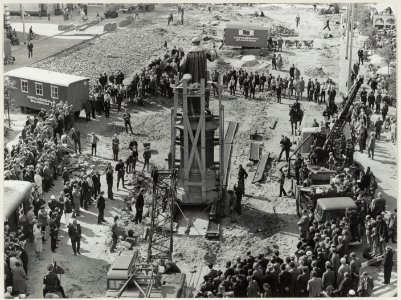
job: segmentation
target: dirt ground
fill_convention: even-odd
[[[188,49],[193,36],[201,34],[213,38],[202,45],[211,48],[213,39],[221,40],[226,20],[254,22],[268,26],[281,25],[294,30],[298,36],[287,39],[314,40],[313,48],[290,49],[284,48],[282,53],[284,64],[282,71],[271,71],[271,55],[257,51],[223,48],[218,62],[209,64],[210,69],[229,64],[237,68],[242,67],[249,71],[268,72],[285,77],[289,76],[289,68],[293,63],[299,69],[304,80],[318,78],[320,82],[330,77],[335,82],[341,81],[339,68],[340,48],[344,41],[340,36],[339,15],[330,15],[333,39],[323,39],[322,32],[327,16],[318,16],[311,5],[265,5],[252,6],[214,5],[210,14],[205,6],[185,5],[185,26],[178,25],[177,9],[171,5],[159,5],[151,17],[141,19],[131,27],[120,29],[115,33],[104,35],[89,42],[74,50],[41,62],[34,66],[89,77],[95,81],[101,72],[109,73],[120,69],[126,74],[132,74],[152,60],[164,54],[163,43],[167,39],[169,49],[175,46]],[[286,164],[274,160],[265,181],[257,184],[251,184],[257,166],[249,161],[250,142],[249,135],[252,128],[261,128],[264,151],[270,152],[273,158],[278,156],[280,149],[279,142],[282,134],[291,135],[288,106],[294,102],[283,96],[282,104],[277,104],[275,98],[260,92],[254,100],[246,99],[238,93],[232,98],[226,91],[221,98],[225,109],[225,122],[236,121],[240,124],[235,140],[229,184],[230,189],[235,183],[239,164],[246,166],[249,177],[246,183],[246,195],[243,201],[243,214],[234,222],[228,218],[222,220],[222,234],[219,241],[207,241],[203,238],[179,236],[174,236],[174,259],[189,278],[190,284],[196,285],[201,283],[207,261],[214,261],[218,267],[223,268],[226,261],[242,255],[249,249],[255,255],[279,249],[282,256],[293,254],[298,240],[297,217],[294,198],[279,198],[278,170]],[[69,297],[103,297],[106,290],[106,272],[115,255],[109,253],[110,227],[96,224],[96,209],[92,206],[79,220],[83,229],[82,256],[74,257],[66,231],[63,226],[60,247],[56,254],[51,253],[49,242],[45,245],[44,261],[36,261],[32,251],[30,256],[29,287],[33,298],[41,297],[42,276],[45,272],[47,264],[54,259],[66,270],[62,283]],[[143,142],[150,142],[153,150],[152,161],[161,168],[167,168],[165,160],[170,146],[170,110],[173,101],[157,99],[147,103],[144,107],[127,107],[133,115],[132,124],[135,138],[139,145],[140,160],[143,152]],[[103,173],[105,163],[112,161],[111,140],[113,133],[118,134],[121,146],[120,157],[126,158],[131,135],[126,134],[123,125],[122,114],[113,109],[109,120],[102,116],[87,123],[82,118],[76,125],[84,136],[93,131],[100,137],[98,156],[93,158],[87,155],[90,151],[89,140],[84,141],[82,163],[93,164]],[[124,206],[123,199],[128,196],[132,186],[125,190],[115,190],[116,200],[106,200],[106,219],[111,225],[113,216],[120,213]],[[314,118],[320,122],[324,106],[301,101],[305,114],[303,127],[310,127]],[[14,111],[11,117],[17,134],[25,117]],[[45,197],[47,202],[52,194],[59,195],[62,183],[58,181],[56,185]],[[278,116],[278,123],[273,131],[267,126],[269,119]],[[174,11],[174,24],[167,27],[167,12]],[[254,11],[264,10],[265,18],[252,16]],[[299,28],[295,28],[295,17],[299,13],[302,17]],[[211,109],[217,113],[217,100],[212,100]],[[102,188],[106,187],[105,176],[101,176]],[[198,271],[194,275],[188,272],[196,266]],[[141,232],[144,227],[137,227],[135,232]],[[290,183],[286,182],[286,189],[290,190]],[[146,250],[146,242],[140,248]],[[341,99],[337,94],[337,102]]]

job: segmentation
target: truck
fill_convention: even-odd
[[[270,33],[270,29],[259,25],[251,25],[244,23],[230,23],[225,26],[224,32],[224,44],[228,46],[240,47],[249,48],[267,48],[267,44]]]
[[[153,265],[148,263],[142,262],[138,249],[134,250],[125,250],[119,251],[107,274],[107,288],[106,297],[112,297],[117,298],[121,297],[128,298],[185,298],[191,296],[187,293],[186,280],[186,276],[184,273],[162,274],[155,274]],[[156,284],[157,280],[160,284]]]
[[[36,110],[53,107],[60,101],[67,102],[74,107],[75,116],[78,116],[85,104],[89,99],[89,78],[85,77],[50,71],[38,68],[22,67],[10,71],[5,74],[13,84],[14,88],[10,92],[12,100],[13,98],[17,106],[21,107],[21,111],[24,113],[29,109]]]

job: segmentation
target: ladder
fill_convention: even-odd
[[[345,96],[346,101],[345,105],[337,120],[335,122],[328,135],[323,147],[324,150],[328,150],[329,145],[335,140],[341,138],[342,133],[345,125],[348,119],[349,119],[350,109],[353,103],[357,96],[358,91],[361,86],[363,82],[363,77],[359,77],[349,91],[346,98]]]

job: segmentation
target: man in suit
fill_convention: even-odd
[[[33,55],[33,45],[29,40],[28,46],[27,44],[28,54],[28,58],[32,57]]]
[[[72,225],[71,222],[68,229],[68,233],[71,240],[73,252],[75,257],[77,254],[81,255],[80,250],[81,231],[81,227],[80,224],[78,224],[77,220],[74,220]]]
[[[97,203],[98,213],[98,224],[102,224],[102,222],[106,222],[105,218],[104,220],[105,201],[104,196],[103,198],[104,193],[105,192],[101,191],[99,196],[98,197]]]

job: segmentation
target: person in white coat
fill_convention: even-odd
[[[43,252],[42,233],[40,224],[38,224],[36,218],[33,222],[34,224],[33,233],[35,244],[35,248],[36,258],[37,258],[42,261],[41,254]]]
[[[38,192],[40,196],[41,195],[43,194],[42,182],[43,180],[41,176],[40,176],[38,171],[36,171],[34,177],[34,181],[38,188]]]

